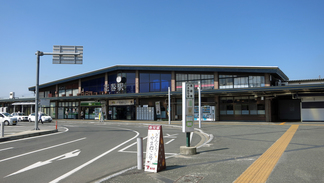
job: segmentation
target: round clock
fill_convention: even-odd
[[[120,83],[122,81],[122,77],[120,76],[119,75],[116,79],[117,83]]]

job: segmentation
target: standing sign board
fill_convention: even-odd
[[[156,115],[161,115],[160,102],[161,101],[157,101],[155,102],[156,110]]]
[[[194,130],[194,84],[190,83],[187,83],[183,82],[182,85],[182,108],[183,112],[182,127],[182,132],[193,132]]]
[[[148,128],[148,132],[147,145],[146,152],[145,167],[145,171],[152,172],[158,172],[164,169],[166,169],[165,157],[164,144],[163,138],[162,125],[150,125]]]

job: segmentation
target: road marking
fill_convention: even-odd
[[[287,122],[283,122],[278,125],[283,125]]]
[[[4,178],[9,177],[13,175],[14,175],[30,170],[36,168],[52,163],[54,160],[59,161],[61,160],[70,158],[78,156],[81,151],[78,149],[73,151],[56,157],[48,160],[46,161],[40,161],[29,166],[18,171],[4,177]]]
[[[42,151],[50,149],[64,145],[68,144],[82,140],[86,139],[86,137],[82,138],[71,141],[59,144],[52,146],[37,150],[22,154],[8,158],[0,160],[0,162],[2,162],[16,158],[31,154]]]
[[[167,142],[164,144],[168,144],[175,140],[176,139],[172,139]]]
[[[298,125],[292,125],[271,147],[264,153],[247,169],[234,181],[235,183],[246,182],[254,182],[261,183],[266,182],[276,164],[287,147],[298,128],[300,126]]]
[[[118,151],[119,152],[125,152],[125,150],[134,145],[137,144],[137,141],[124,148]],[[143,137],[143,140],[147,139],[148,137],[147,135],[144,139]]]
[[[72,170],[61,176],[50,182],[51,183],[55,183],[60,181],[68,177],[76,172],[89,165],[95,161],[101,158],[106,155],[115,150],[121,146],[131,141],[139,136],[139,132],[129,129],[125,129],[127,130],[132,131],[136,133],[136,135],[130,139],[122,143],[111,149],[96,157],[87,162]],[[120,129],[124,129],[125,128],[122,128]]]
[[[8,147],[10,148],[0,149],[0,151],[3,151],[13,149],[13,147]]]
[[[136,144],[138,143],[136,142],[133,143],[126,147],[118,151],[119,152],[132,152],[132,153],[136,151],[124,151],[127,149]],[[179,134],[172,134],[173,135],[167,134],[168,135],[163,137],[166,138],[177,138],[177,136],[175,136]],[[168,144],[174,140],[176,139],[173,139],[171,140],[164,144]],[[147,139],[147,136],[143,138],[143,140]],[[173,152],[172,154],[174,154]]]
[[[177,135],[179,134],[170,134],[172,135],[168,134],[165,136],[163,137],[166,138],[177,138]]]

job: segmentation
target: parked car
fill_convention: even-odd
[[[20,112],[18,112],[10,114],[14,117],[16,117],[18,121],[28,121],[28,115],[27,117],[24,113]]]
[[[39,115],[39,122],[43,123],[44,122],[52,122],[52,117],[47,115],[48,114],[42,113],[37,114]],[[28,121],[30,122],[35,121],[35,113],[33,113],[28,116]]]
[[[8,113],[0,113],[0,122],[4,122],[4,125],[17,125],[18,121],[17,118],[12,116]]]

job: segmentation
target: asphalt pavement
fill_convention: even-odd
[[[324,160],[317,157],[324,152],[323,139],[324,123],[266,123],[262,122],[258,123],[236,122],[204,122],[201,129],[195,129],[200,133],[201,141],[197,146],[197,154],[193,155],[184,155],[178,154],[166,159],[166,169],[156,173],[146,172],[142,169],[138,170],[136,165],[124,170],[111,175],[100,177],[94,182],[110,182],[114,183],[125,182],[161,182],[169,183],[174,182],[178,183],[183,182],[234,182],[255,162],[265,154],[272,146],[277,144],[278,139],[285,135],[292,125],[298,128],[296,134],[291,134],[292,140],[285,140],[289,145],[283,148],[284,153],[280,155],[273,169],[269,168],[269,174],[266,178],[267,182],[324,182],[324,178],[322,165]],[[5,126],[5,137],[0,138],[0,141],[4,141],[49,133],[54,133],[58,131],[54,121],[53,125],[39,125],[40,130],[31,129],[30,125]],[[106,121],[103,123],[142,123],[168,125],[167,122],[147,121]],[[172,125],[181,127],[181,122],[172,122]],[[77,123],[92,122],[79,119]],[[59,120],[59,126],[64,124],[65,120]],[[266,169],[260,165],[257,169]],[[279,143],[278,147],[284,146]]]

